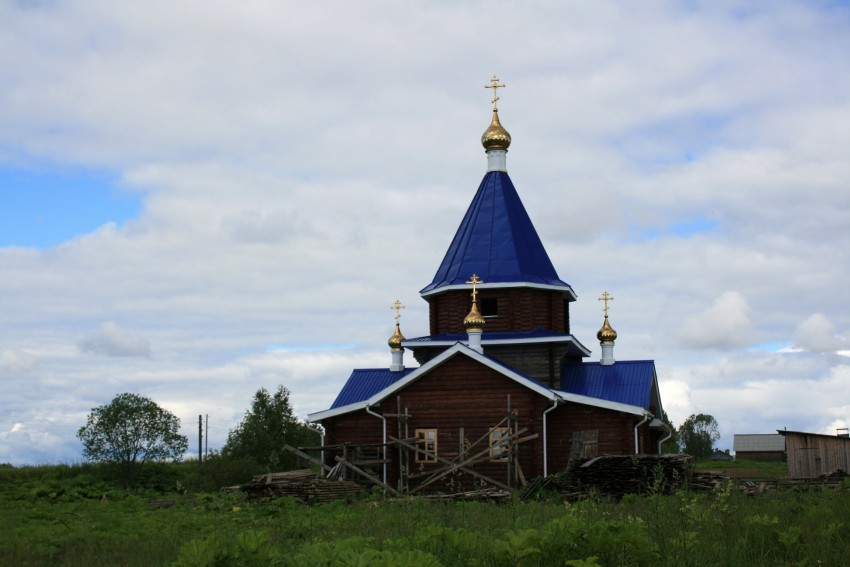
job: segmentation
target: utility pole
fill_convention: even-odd
[[[203,447],[203,415],[199,415],[198,424],[198,455],[199,465],[202,463],[203,455],[202,451]]]
[[[207,457],[208,455],[208,451],[209,429],[209,416],[207,413],[205,416],[205,434],[204,441],[205,439],[204,450],[204,456]]]

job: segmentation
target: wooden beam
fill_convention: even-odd
[[[309,462],[319,465],[323,470],[329,472],[331,471],[331,467],[325,464],[318,459],[298,449],[287,444],[285,444],[283,448],[305,459]]]
[[[367,479],[382,487],[397,496],[403,496],[399,492],[387,484],[351,463],[340,457],[335,457],[336,461]]]

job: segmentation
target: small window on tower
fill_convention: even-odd
[[[487,317],[494,317],[498,316],[498,303],[497,298],[481,298],[481,312],[482,316]]]

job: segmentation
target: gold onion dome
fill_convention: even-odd
[[[602,344],[614,344],[614,342],[617,338],[617,333],[610,325],[608,320],[608,316],[606,314],[602,328],[597,332],[597,337]]]
[[[500,123],[498,116],[498,110],[494,109],[491,124],[483,134],[481,140],[482,144],[486,150],[507,150],[511,142],[511,136]]]
[[[464,319],[463,324],[466,329],[483,329],[486,321],[479,311],[477,306],[477,302],[473,301],[471,309],[469,313]]]
[[[401,350],[401,343],[405,338],[400,331],[399,323],[396,323],[395,330],[394,334],[388,339],[388,344],[392,350]]]

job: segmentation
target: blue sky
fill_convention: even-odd
[[[780,428],[827,433],[850,424],[850,107],[850,10],[846,2],[777,1],[743,5],[734,1],[620,3],[553,0],[535,3],[449,2],[252,2],[248,7],[223,1],[153,0],[143,3],[62,0],[32,3],[0,2],[0,384],[0,463],[76,462],[81,456],[75,433],[91,409],[126,391],[148,396],[180,417],[188,435],[198,414],[210,415],[211,448],[220,447],[259,387],[286,386],[299,416],[328,408],[352,369],[389,366],[387,339],[395,329],[390,304],[402,300],[401,330],[408,338],[428,334],[428,308],[417,292],[430,282],[487,167],[480,136],[490,122],[490,92],[483,87],[495,73],[507,87],[499,92],[500,120],[513,139],[507,159],[509,173],[561,279],[579,295],[570,312],[573,333],[598,358],[602,290],[614,295],[609,319],[618,332],[615,359],[655,359],[664,408],[676,424],[692,413],[712,413],[721,425],[720,448],[731,448],[734,433],[768,433]]]
[[[120,189],[116,174],[107,172],[57,166],[43,165],[35,169],[0,168],[0,246],[18,246],[46,248],[58,245],[77,236],[89,233],[106,223],[111,222],[120,225],[127,220],[137,217],[141,210],[140,194]]]

